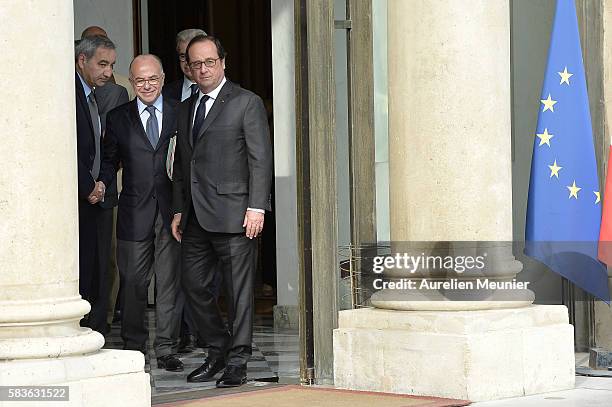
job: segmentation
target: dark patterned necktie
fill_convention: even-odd
[[[198,93],[199,89],[198,85],[195,83],[190,86],[191,92],[191,97],[197,93]]]
[[[210,98],[208,95],[204,95],[201,99],[197,109],[193,126],[192,131],[192,142],[195,147],[195,145],[197,140],[205,119],[206,113],[206,109],[205,102]]]
[[[146,123],[146,133],[149,140],[153,148],[157,147],[157,143],[159,138],[159,130],[157,118],[155,112],[155,106],[150,105],[145,108],[149,113],[149,117]]]

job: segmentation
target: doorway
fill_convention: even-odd
[[[187,28],[199,28],[219,38],[227,52],[226,63],[226,75],[228,79],[257,94],[263,99],[268,113],[271,137],[273,143],[272,60],[271,24],[271,9],[270,2],[234,0],[185,0],[178,2],[170,2],[162,0],[147,0],[148,52],[159,56],[163,63],[167,84],[181,77],[182,73],[178,64],[178,57],[175,50],[175,34]],[[272,316],[276,300],[276,247],[275,216],[273,211],[266,213],[264,232],[259,240],[258,265],[256,279],[256,314]],[[274,207],[274,186],[271,200]]]

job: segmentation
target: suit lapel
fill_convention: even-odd
[[[128,111],[128,116],[130,120],[133,131],[141,137],[146,145],[151,149],[153,148],[147,136],[142,123],[138,110],[138,106],[135,98],[131,103],[131,105]]]
[[[226,82],[220,91],[212,106],[205,119],[201,129],[200,133],[197,138],[199,140],[225,106],[226,99],[231,95],[233,88],[233,84],[227,79]]]
[[[164,144],[166,140],[173,134],[176,127],[175,125],[176,115],[175,107],[164,99],[163,106],[162,123],[162,127],[159,140],[157,144],[156,151],[162,145]]]
[[[192,131],[194,119],[195,109],[195,107],[197,103],[198,98],[197,97],[197,92],[196,94],[191,96],[189,100],[189,110],[188,137],[190,148],[193,149],[193,142]]]
[[[83,86],[79,77],[75,71],[75,85],[77,97],[78,102],[80,103],[86,114],[85,115],[88,123],[90,127],[93,140],[95,141],[95,135],[92,121],[88,103],[86,99]]]

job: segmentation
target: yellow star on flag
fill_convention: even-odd
[[[547,144],[550,148],[550,139],[555,136],[553,135],[548,133],[548,131],[546,127],[544,131],[542,134],[536,134],[540,139],[539,147],[545,144]]]
[[[578,199],[577,193],[578,195],[578,193],[582,188],[577,187],[575,181],[575,179],[572,186],[567,186],[570,192],[568,199],[571,199],[571,197],[575,197],[575,199]]]
[[[567,67],[566,66],[563,72],[559,72],[557,73],[561,76],[561,80],[560,85],[564,83],[567,83],[568,87],[570,85],[569,78],[574,75],[573,74],[568,72],[567,69]]]
[[[598,191],[593,191],[596,197],[596,199],[595,204],[600,203],[601,198],[600,196],[600,192]]]
[[[541,101],[544,105],[543,113],[544,111],[545,113],[548,109],[549,110],[552,112],[554,112],[554,105],[558,102],[556,101],[551,99],[551,95],[549,94],[547,99]]]
[[[548,166],[549,167],[551,171],[550,177],[551,179],[554,175],[555,176],[558,178],[559,178],[559,170],[563,168],[563,167],[557,165],[556,159],[553,164]]]

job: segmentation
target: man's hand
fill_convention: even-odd
[[[181,242],[182,238],[182,232],[179,227],[181,221],[182,213],[176,213],[173,218],[172,222],[171,223],[171,229],[173,237],[179,242]]]
[[[91,204],[95,204],[103,200],[105,193],[105,188],[106,190],[105,184],[101,181],[97,181],[94,187],[94,188],[88,197],[88,202]]]
[[[253,239],[259,235],[263,229],[264,221],[264,213],[256,212],[258,211],[247,210],[245,216],[244,220],[243,225],[246,229],[246,235],[249,239]]]

